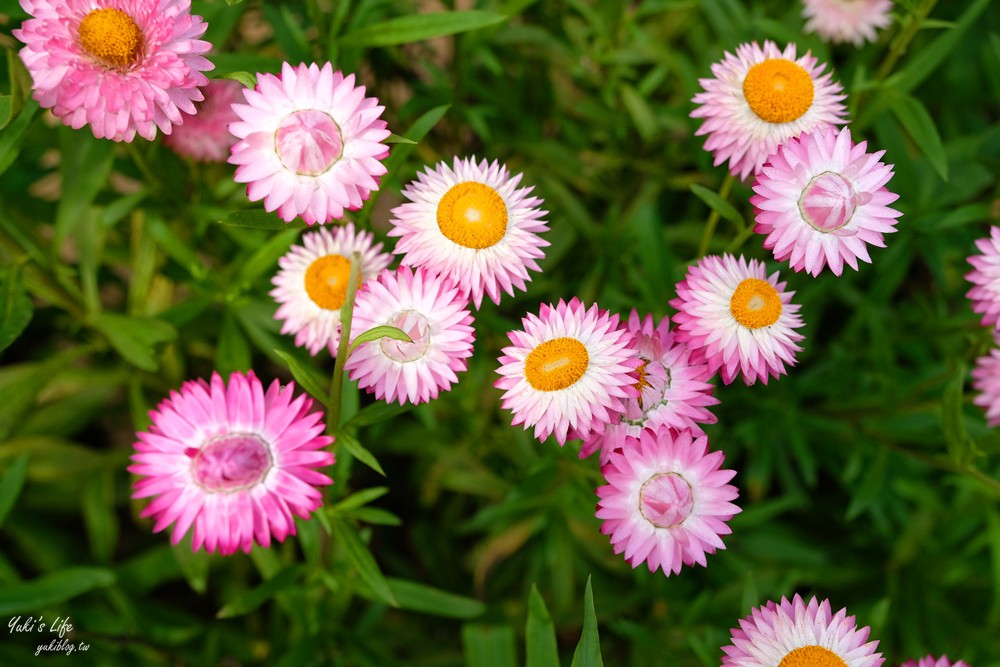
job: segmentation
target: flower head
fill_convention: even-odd
[[[968,664],[961,660],[953,662],[946,655],[942,655],[940,658],[936,658],[932,655],[928,655],[918,660],[912,659],[901,664],[900,667],[969,667]]]
[[[824,41],[837,43],[850,42],[859,47],[866,41],[876,41],[876,30],[888,27],[892,23],[891,12],[893,5],[892,0],[803,0],[802,16],[807,19],[804,31],[817,33]]]
[[[247,193],[251,201],[263,200],[266,211],[276,211],[286,223],[300,215],[307,224],[324,223],[343,217],[345,210],[357,210],[379,185],[379,178],[387,172],[380,161],[388,155],[388,147],[382,143],[390,134],[386,122],[379,119],[384,109],[375,98],[365,96],[365,86],[354,86],[355,76],[334,72],[331,63],[293,66],[284,62],[281,75],[258,74],[256,89],[244,91],[247,104],[235,104],[234,109],[240,119],[229,127],[238,140],[228,161],[237,165],[235,181],[248,184]]]
[[[203,55],[212,45],[199,39],[208,27],[200,17],[190,14],[190,0],[21,0],[21,5],[31,17],[12,33],[26,45],[19,53],[33,80],[34,99],[75,130],[89,124],[95,137],[131,142],[137,133],[147,140],[154,140],[157,130],[169,135],[173,127],[184,122],[182,113],[195,114],[195,102],[204,99],[200,88],[209,82],[202,72],[214,67]]]
[[[305,234],[301,245],[294,245],[279,261],[280,270],[272,281],[276,288],[269,293],[280,305],[274,317],[283,321],[281,332],[285,334],[295,334],[295,345],[306,348],[313,356],[325,347],[335,356],[339,342],[341,308],[347,296],[351,257],[354,252],[360,253],[360,270],[359,285],[365,284],[389,265],[392,256],[382,252],[382,243],[374,244],[374,235],[370,232],[356,232],[352,222],[329,230],[325,227]]]
[[[740,622],[740,627],[732,629],[732,643],[722,648],[725,654],[721,667],[880,667],[884,661],[881,654],[875,652],[879,641],[866,642],[871,628],[865,627],[858,630],[854,616],[848,616],[845,608],[832,615],[829,600],[818,602],[815,596],[806,603],[796,594],[791,602],[784,597],[779,604],[772,602],[753,610],[750,615]]]
[[[294,385],[283,388],[275,380],[266,391],[253,372],[232,374],[227,385],[216,372],[209,383],[202,380],[188,381],[151,412],[152,424],[147,431],[138,433],[130,471],[140,476],[134,485],[134,498],[156,497],[140,514],[155,519],[154,533],[173,523],[172,542],[176,545],[193,526],[193,548],[229,555],[240,549],[248,553],[253,543],[268,547],[272,536],[279,541],[296,532],[294,516],[305,518],[321,504],[322,496],[316,487],[333,483],[330,478],[316,470],[334,463],[334,454],[324,450],[334,439],[325,435],[322,412],[311,412],[312,400],[303,395],[294,398]]]
[[[503,349],[495,386],[504,390],[502,405],[513,413],[513,425],[534,426],[534,435],[541,441],[553,433],[560,445],[564,445],[570,433],[583,437],[615,420],[624,409],[624,399],[636,396],[637,370],[641,362],[633,353],[634,339],[630,333],[619,326],[619,318],[597,308],[596,304],[586,309],[575,296],[569,303],[561,301],[555,306],[543,304],[538,315],[529,314],[522,319],[524,329],[507,333],[512,345]]]
[[[785,364],[795,365],[794,353],[801,349],[796,343],[804,338],[794,330],[803,326],[798,305],[790,303],[794,292],[785,292],[785,282],[779,282],[777,271],[768,276],[763,263],[726,254],[722,256],[706,256],[688,270],[687,276],[677,287],[677,297],[669,303],[680,312],[675,317],[675,335],[697,354],[703,355],[712,374],[720,370],[723,381],[729,385],[739,372],[748,386],[760,380],[767,384],[769,374],[776,378],[785,373]]]
[[[456,373],[466,370],[474,343],[473,317],[469,311],[467,298],[451,281],[421,267],[415,270],[404,266],[395,271],[385,270],[358,292],[352,327],[353,337],[377,326],[393,326],[410,336],[411,342],[386,337],[359,345],[347,360],[345,368],[360,387],[372,391],[380,401],[418,404],[436,398],[440,390],[447,390],[458,381]]]
[[[718,420],[707,408],[720,402],[712,396],[713,386],[706,381],[710,376],[707,365],[702,361],[693,361],[687,345],[679,341],[669,329],[669,318],[665,317],[654,327],[653,315],[646,315],[641,321],[637,311],[632,310],[627,323],[627,331],[637,339],[633,352],[639,359],[637,390],[640,395],[624,400],[624,409],[619,421],[594,432],[585,438],[580,453],[581,459],[600,449],[600,463],[607,463],[612,452],[622,447],[627,437],[638,438],[643,430],[669,427],[678,431],[689,430],[695,435],[702,435],[700,423],[714,423]]]
[[[993,427],[1000,425],[1000,348],[995,347],[987,354],[977,358],[971,374],[973,378],[973,388],[980,393],[973,398],[973,403],[985,409],[988,426]],[[995,335],[995,342],[1000,345],[1000,341]]]
[[[626,559],[634,568],[645,561],[651,573],[662,567],[664,574],[679,573],[682,564],[706,566],[706,555],[725,548],[720,536],[732,533],[726,522],[742,510],[730,502],[736,499],[739,491],[728,482],[735,476],[735,471],[719,469],[724,459],[722,452],[708,452],[708,442],[705,436],[692,437],[691,432],[660,428],[643,430],[639,438],[627,437],[624,448],[611,454],[602,472],[608,484],[597,489],[598,501],[596,517],[604,520],[600,531],[610,536],[616,554],[624,551]]]
[[[966,296],[972,301],[973,312],[983,314],[981,321],[983,326],[992,326],[1000,331],[1000,227],[992,226],[990,230],[990,237],[977,240],[976,245],[981,254],[968,257],[968,261],[974,269],[964,277],[975,286],[968,291]]]
[[[892,166],[879,161],[885,151],[866,153],[867,143],[853,144],[849,127],[838,130],[831,126],[825,126],[781,144],[760,170],[753,188],[756,194],[750,200],[756,211],[756,232],[767,235],[763,247],[772,250],[778,261],[788,260],[796,271],[805,270],[816,277],[827,264],[835,275],[841,275],[844,263],[857,270],[857,259],[871,263],[866,244],[885,247],[883,234],[894,232],[898,211],[888,207],[899,197],[884,186],[892,177]]]
[[[183,124],[175,126],[171,134],[164,137],[164,144],[179,154],[202,162],[225,162],[236,139],[229,131],[229,124],[239,119],[232,107],[234,103],[243,101],[243,85],[236,81],[223,79],[216,79],[209,82],[204,91],[204,101],[196,105],[197,109],[194,115],[185,114]]]
[[[844,124],[846,109],[842,103],[845,97],[839,84],[832,81],[830,73],[822,74],[824,66],[808,53],[796,59],[796,44],[789,44],[782,53],[772,41],[765,41],[762,49],[756,42],[739,45],[735,56],[727,52],[723,61],[712,65],[713,78],[699,80],[704,90],[692,99],[699,106],[690,116],[705,119],[695,134],[708,136],[704,149],[714,152],[714,164],[718,165],[728,160],[730,171],[744,180],[751,172],[756,172],[780,143],[825,124]]]
[[[511,176],[501,163],[455,158],[451,169],[442,161],[433,170],[429,167],[402,191],[409,201],[393,209],[392,229],[387,234],[401,238],[393,252],[403,255],[402,264],[428,267],[451,279],[470,293],[476,308],[480,307],[484,292],[498,304],[502,291],[513,295],[515,287],[522,291],[530,278],[528,271],[540,271],[536,260],[544,256],[542,248],[550,244],[538,235],[548,229],[543,219],[542,200],[529,195],[533,187],[518,187],[522,174]]]

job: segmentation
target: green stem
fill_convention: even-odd
[[[67,311],[77,319],[83,321],[87,319],[87,310],[78,299],[35,263],[26,249],[22,248],[15,238],[8,234],[6,230],[0,227],[0,247],[12,255],[14,261],[23,263],[25,277],[34,282],[41,290],[40,296]]]
[[[894,39],[889,51],[876,73],[876,81],[883,81],[892,71],[898,61],[905,53],[910,43],[936,4],[938,0],[924,0],[918,9],[914,12],[909,23],[901,33]]]
[[[720,217],[719,213],[713,209],[710,213],[705,226],[701,241],[699,245],[697,256],[699,258],[703,257],[707,252],[712,240],[716,226]],[[719,190],[718,194],[723,200],[727,199],[733,185],[735,178],[732,173],[728,173]]]
[[[347,293],[344,303],[341,307],[340,316],[341,332],[329,396],[329,408],[327,414],[327,432],[332,432],[339,428],[344,369],[348,355],[348,351],[355,298],[360,275],[361,257],[359,251],[351,254]]]

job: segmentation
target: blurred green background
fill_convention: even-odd
[[[0,618],[69,616],[89,651],[68,658],[78,665],[522,665],[529,591],[535,583],[555,627],[562,664],[569,664],[583,629],[585,584],[591,575],[604,665],[718,665],[731,628],[756,605],[796,592],[828,598],[871,626],[889,665],[931,653],[963,658],[973,667],[1000,667],[1000,439],[971,401],[968,368],[993,343],[965,300],[967,257],[1000,216],[1000,5],[985,0],[897,1],[894,22],[875,45],[829,47],[803,31],[796,0],[572,0],[193,2],[193,11],[208,20],[217,75],[278,70],[282,61],[326,62],[358,75],[383,102],[391,131],[419,142],[395,144],[380,194],[352,219],[383,236],[401,187],[424,165],[469,154],[504,161],[545,199],[552,246],[527,292],[478,311],[476,353],[457,387],[431,404],[406,411],[383,410],[348,383],[344,415],[357,414],[355,451],[384,472],[355,459],[341,440],[323,521],[299,522],[299,535],[279,547],[226,558],[192,554],[138,519],[125,464],[148,410],[185,379],[252,367],[262,378],[292,379],[288,361],[329,378],[332,358],[311,359],[278,332],[268,281],[301,229],[259,230],[217,223],[249,205],[229,166],[189,164],[156,142],[116,145],[61,126],[24,99],[25,83],[11,32],[26,16],[13,0],[0,0],[0,125],[0,253],[5,321],[32,315],[25,332],[2,352],[0,386]],[[691,186],[717,190],[725,177],[695,136],[690,100],[723,52],[751,39],[795,42],[829,64],[849,94],[852,133],[895,165],[900,227],[861,271],[813,278],[778,265],[802,306],[806,338],[797,368],[770,386],[717,386],[719,424],[706,428],[713,449],[722,448],[741,493],[726,550],[674,577],[629,567],[597,530],[594,488],[602,483],[596,459],[577,460],[578,444],[539,443],[511,423],[492,384],[506,334],[541,303],[576,296],[617,312],[667,313],[674,286],[692,262],[711,210]],[[768,260],[752,228],[749,185],[736,183],[710,246]],[[0,626],[0,664],[34,664],[35,640]],[[420,12],[469,11],[419,22],[402,18]],[[536,599],[532,630],[546,631]],[[875,75],[889,58],[889,76]]]

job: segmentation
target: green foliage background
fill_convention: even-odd
[[[359,76],[384,103],[391,130],[418,143],[396,143],[380,195],[353,218],[383,236],[400,187],[423,166],[458,154],[499,159],[537,188],[549,211],[551,249],[528,291],[477,314],[477,352],[458,386],[431,404],[403,412],[378,406],[348,383],[343,403],[353,436],[338,440],[334,484],[322,514],[280,547],[227,558],[191,554],[138,518],[126,466],[135,431],[148,425],[147,410],[187,378],[253,367],[262,378],[327,380],[333,360],[311,359],[279,333],[267,291],[279,257],[299,236],[300,228],[258,229],[222,224],[266,217],[232,213],[254,210],[226,167],[189,164],[156,142],[117,145],[53,123],[30,101],[11,32],[26,16],[12,0],[1,0],[0,41],[10,67],[0,68],[0,348],[0,617],[69,615],[90,651],[70,657],[76,664],[475,665],[556,665],[552,627],[563,664],[599,665],[593,617],[584,629],[584,587],[591,576],[601,651],[606,665],[718,665],[732,626],[754,606],[796,592],[828,597],[870,627],[890,665],[931,653],[965,659],[973,667],[1000,667],[1000,439],[971,401],[968,368],[993,343],[964,298],[967,254],[1000,216],[1000,6],[987,0],[898,0],[894,25],[873,46],[832,48],[803,33],[799,2],[718,0],[482,0],[457,7],[482,13],[392,20],[454,5],[400,0],[194,1],[194,12],[207,18],[218,76],[278,70],[282,60],[331,62]],[[900,228],[860,271],[814,278],[783,268],[805,320],[805,349],[788,376],[765,387],[717,387],[719,424],[707,428],[712,447],[724,450],[742,494],[726,550],[671,578],[630,567],[613,552],[593,515],[599,465],[510,426],[492,381],[505,334],[540,303],[575,296],[618,312],[667,313],[674,286],[695,258],[709,217],[718,219],[709,247],[770,259],[753,233],[748,185],[736,183],[719,220],[705,204],[726,176],[694,136],[691,99],[713,62],[745,40],[796,41],[831,66],[849,94],[853,134],[895,164]],[[0,628],[0,664],[35,664],[33,641]]]

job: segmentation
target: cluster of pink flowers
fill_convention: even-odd
[[[967,258],[973,269],[964,278],[974,286],[966,293],[974,312],[981,315],[981,326],[989,328],[992,334],[993,347],[987,354],[977,358],[972,372],[973,387],[980,393],[973,398],[973,403],[984,408],[989,427],[1000,425],[1000,228],[992,225],[989,237],[978,239],[975,244],[980,253]]]

